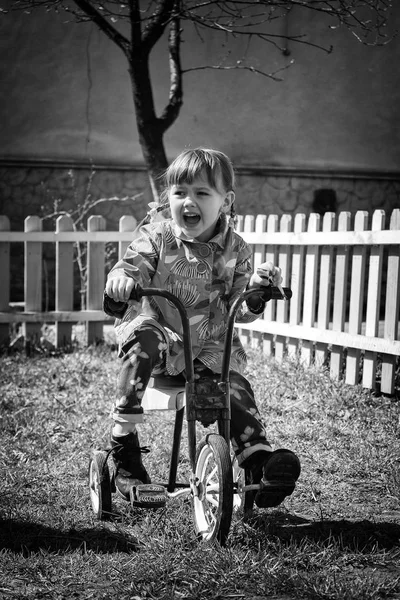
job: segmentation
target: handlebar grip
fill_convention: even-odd
[[[292,296],[292,292],[290,288],[284,287],[282,289],[284,293],[283,297],[281,290],[277,287],[273,286],[269,286],[265,288],[265,290],[262,299],[267,302],[270,300],[281,300],[285,299],[289,300]]]
[[[282,296],[281,290],[278,288],[273,286],[272,293],[272,297],[275,299],[283,299]],[[287,287],[282,287],[283,291],[286,298],[288,301],[292,296],[292,291],[291,289]]]
[[[104,292],[103,301],[103,308],[105,312],[111,316],[118,318],[122,318],[128,306],[128,302],[120,301],[116,301],[111,298],[106,292]],[[130,295],[129,300],[133,300],[138,301],[142,298],[142,288],[136,283]]]
[[[130,295],[129,299],[132,300],[136,301],[140,301],[142,298],[142,287],[137,283],[135,283]]]

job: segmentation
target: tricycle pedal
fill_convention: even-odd
[[[275,480],[261,481],[259,486],[261,491],[266,492],[271,491],[273,492],[279,489],[292,489],[295,484],[295,480]]]
[[[131,487],[130,498],[132,507],[151,508],[161,508],[165,506],[167,498],[167,494],[166,490],[162,485],[152,484],[141,484]]]

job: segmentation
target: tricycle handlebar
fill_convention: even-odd
[[[252,295],[258,295],[266,302],[273,300],[291,299],[292,295],[292,291],[288,287],[280,288],[271,285],[269,286],[265,286],[258,288],[254,288],[250,290],[247,290],[242,294],[241,301],[243,301],[248,297]],[[143,288],[137,284],[132,291],[129,299],[132,300],[139,301],[142,297],[154,295],[164,297],[173,302],[178,308],[178,304],[175,302],[176,298],[171,292],[157,288]]]
[[[288,288],[279,288],[271,285],[264,287],[250,289],[243,292],[235,301],[232,305],[229,312],[221,377],[221,381],[227,381],[229,374],[229,366],[231,350],[233,329],[235,322],[236,314],[242,302],[251,296],[257,295],[266,302],[273,300],[283,300],[292,298],[292,291]],[[136,283],[130,295],[130,300],[140,301],[142,297],[149,296],[158,296],[163,297],[174,304],[180,314],[182,325],[185,365],[187,380],[194,381],[194,376],[192,354],[192,345],[189,319],[184,305],[181,300],[169,291],[158,288],[143,288]],[[105,294],[105,298],[111,306],[113,312],[122,314],[126,311],[127,303],[114,301]]]

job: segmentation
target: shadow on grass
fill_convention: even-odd
[[[307,541],[323,547],[335,546],[342,551],[368,553],[385,550],[400,549],[400,525],[392,522],[383,522],[336,520],[311,521],[305,518],[277,511],[271,514],[252,514],[244,518],[247,527],[239,535],[237,530],[233,535],[236,544],[241,544],[246,537],[248,543],[253,536],[259,547],[261,541],[261,547],[275,541],[300,547]],[[128,553],[139,551],[140,545],[138,540],[126,533],[112,532],[105,528],[97,529],[93,528],[63,531],[37,523],[0,518],[0,550],[7,550],[27,556],[42,551],[53,553],[78,551],[84,554],[91,552],[99,554]]]
[[[283,542],[288,542],[301,545],[306,540],[325,545],[335,544],[342,550],[366,553],[376,550],[390,550],[400,548],[400,524],[391,522],[374,522],[366,520],[359,521],[337,520],[328,520],[314,521],[301,517],[277,511],[267,517],[262,515],[252,515],[247,518],[247,523],[257,535],[273,536]]]
[[[79,551],[83,553],[91,552],[98,553],[115,553],[119,552],[130,553],[138,550],[137,540],[125,534],[112,532],[105,529],[86,529],[62,531],[41,524],[7,519],[0,519],[0,550],[6,549],[26,555],[43,550],[49,552],[70,552]]]

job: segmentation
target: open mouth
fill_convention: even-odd
[[[195,213],[184,213],[183,216],[183,221],[188,225],[195,225],[198,223],[199,223],[201,216]]]

